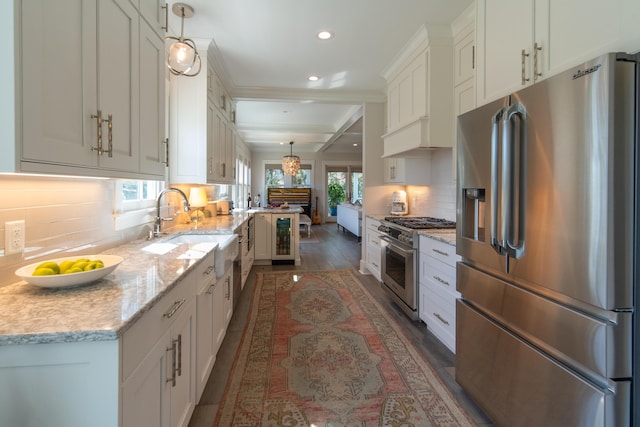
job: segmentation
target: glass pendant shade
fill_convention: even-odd
[[[167,61],[167,65],[172,74],[190,77],[199,74],[201,67],[201,60],[196,48],[195,41],[184,37],[184,19],[192,17],[194,13],[193,8],[183,3],[175,3],[172,9],[175,14],[181,18],[181,28],[180,37],[167,36],[164,40],[171,41],[175,41],[170,45]]]
[[[194,68],[199,60],[199,56],[195,48],[184,42],[177,41],[171,45],[167,62],[170,69],[177,74],[188,74],[193,69],[200,68],[198,67]]]
[[[297,175],[301,165],[299,157],[292,154],[292,147],[294,142],[291,140],[290,145],[291,146],[290,155],[283,156],[282,163],[282,168],[285,175],[293,176]]]

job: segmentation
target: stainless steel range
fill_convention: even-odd
[[[382,254],[382,267],[381,272],[383,283],[383,288],[386,292],[411,319],[418,320],[417,272],[418,230],[431,229],[456,228],[455,222],[437,218],[427,217],[385,217],[378,229],[383,234],[381,238]]]

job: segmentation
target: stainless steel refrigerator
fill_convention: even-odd
[[[607,54],[458,117],[457,228],[457,252],[463,259],[457,266],[457,288],[463,297],[456,304],[456,380],[498,426],[622,426],[639,424],[637,370],[640,365],[638,357],[637,281],[639,261],[638,158],[639,76],[637,55]]]

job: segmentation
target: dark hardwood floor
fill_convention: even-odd
[[[317,243],[301,243],[301,266],[290,265],[253,266],[238,302],[212,372],[202,397],[193,414],[189,427],[212,427],[218,406],[221,401],[229,374],[246,322],[257,271],[315,270],[338,269],[359,269],[361,254],[361,242],[353,234],[338,229],[335,223],[312,225],[312,239]],[[412,321],[393,303],[384,295],[377,280],[372,275],[360,275],[361,279],[375,297],[404,329],[419,350],[421,350],[442,381],[479,426],[492,426],[488,419],[468,397],[454,380],[454,355],[429,332],[424,323]],[[307,239],[305,232],[301,240]]]

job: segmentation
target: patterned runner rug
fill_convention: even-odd
[[[359,281],[356,272],[349,270],[313,271],[258,272],[250,315],[214,426],[313,426],[317,427],[358,426],[470,426],[474,424],[444,386],[426,361],[396,323],[373,298]]]

